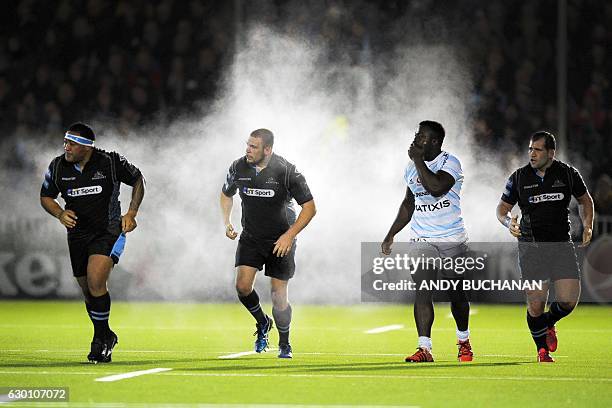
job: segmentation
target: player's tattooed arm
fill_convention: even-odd
[[[145,181],[143,176],[140,176],[133,186],[131,200],[128,211],[122,218],[122,230],[124,233],[133,231],[137,227],[136,216],[145,194]]]
[[[407,186],[405,197],[401,204],[397,215],[389,231],[385,237],[381,245],[381,252],[386,255],[390,255],[394,236],[404,228],[410,221],[415,209],[415,198],[411,190]]]
[[[588,246],[590,242],[592,237],[593,229],[593,222],[594,206],[592,198],[587,190],[587,192],[581,196],[577,198],[581,211],[581,216],[583,227],[583,236],[582,242],[579,246],[583,247]]]

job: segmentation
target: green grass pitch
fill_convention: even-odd
[[[515,305],[473,305],[470,328],[476,360],[471,363],[457,363],[454,323],[450,317],[448,305],[437,305],[433,335],[435,364],[406,364],[402,359],[415,350],[416,340],[411,306],[360,305],[348,307],[295,305],[292,329],[293,360],[278,360],[275,351],[229,358],[218,357],[252,350],[254,325],[251,318],[240,304],[112,303],[111,325],[120,337],[111,364],[92,365],[85,362],[93,330],[81,302],[3,301],[0,305],[0,386],[41,387],[69,387],[70,403],[38,403],[42,406],[117,406],[216,404],[237,405],[351,405],[374,406],[507,406],[511,407],[544,406],[612,406],[612,307],[582,305],[569,317],[558,323],[559,345],[554,365],[535,363],[535,350],[526,327],[524,306]],[[108,382],[95,381],[106,376],[164,367],[171,370]],[[401,324],[403,328],[376,334],[365,334],[368,329]],[[272,344],[276,345],[277,333],[272,331]],[[23,406],[35,404],[20,402],[9,405]]]

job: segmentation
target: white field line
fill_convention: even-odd
[[[130,372],[126,373],[113,375],[102,377],[95,379],[95,381],[100,382],[112,382],[130,378],[151,374],[170,371],[173,369],[169,368],[155,368],[153,369],[143,370]]]
[[[438,380],[458,380],[473,381],[478,380],[530,382],[534,381],[553,382],[591,382],[612,383],[612,377],[558,377],[510,376],[491,376],[433,375],[395,375],[341,374],[301,374],[279,373],[209,373],[205,372],[201,373],[171,371],[159,375],[164,376],[214,377],[260,377],[291,378],[308,378],[353,379],[413,379],[417,380],[421,379]],[[93,375],[96,373],[85,372],[43,371],[0,371],[0,374],[8,374],[49,375]],[[554,368],[552,364],[550,368]]]
[[[390,331],[399,330],[404,328],[404,325],[400,324],[392,324],[394,325],[389,325],[371,329],[369,330],[364,331],[365,334],[377,334],[386,332]]]
[[[239,352],[237,352],[229,354],[225,353],[222,354],[225,354],[217,357],[220,359],[233,359],[249,355],[259,354],[261,353],[257,353],[253,350],[249,351]],[[269,348],[268,351],[275,351],[278,349],[274,348]]]

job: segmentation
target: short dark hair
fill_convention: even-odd
[[[443,127],[440,123],[433,121],[427,120],[419,123],[419,127],[425,128],[436,138],[440,141],[440,146],[443,143],[445,135],[445,131]]]
[[[91,127],[81,122],[76,122],[69,126],[68,131],[69,132],[78,132],[80,136],[81,136],[90,140],[95,141],[95,134]]]
[[[548,150],[556,150],[556,140],[554,136],[554,135],[549,132],[545,131],[538,131],[534,133],[533,133],[530,139],[533,143],[534,142],[541,139],[545,139],[545,148]]]
[[[269,146],[272,147],[274,143],[274,136],[273,134],[270,130],[263,128],[255,130],[250,134],[251,137],[260,138],[261,138],[264,146],[265,147]]]

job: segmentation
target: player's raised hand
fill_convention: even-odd
[[[226,227],[225,233],[227,237],[233,240],[238,236],[237,232],[234,229],[231,223],[229,224],[227,224]]]
[[[409,150],[408,151],[409,158],[414,161],[416,159],[421,159],[422,161],[424,154],[424,146],[419,146],[413,142],[410,146]]]
[[[508,226],[508,228],[510,232],[513,236],[517,238],[521,236],[520,225],[518,221],[518,215],[514,215],[511,219],[510,223]]]
[[[137,226],[137,224],[134,213],[130,211],[128,211],[122,218],[121,222],[122,224],[122,231],[123,233],[127,233],[133,231]]]
[[[386,237],[384,241],[381,244],[381,253],[385,255],[390,255],[391,253],[391,247],[393,243],[393,238]]]
[[[280,236],[276,242],[274,247],[273,252],[277,257],[282,257],[288,254],[291,249],[295,237],[286,231],[284,234]]]
[[[592,228],[589,227],[585,227],[583,231],[583,235],[582,242],[580,245],[579,243],[579,247],[585,247],[589,245],[591,241],[592,237],[592,232],[593,234]]]
[[[68,228],[73,228],[76,226],[78,217],[77,216],[74,211],[70,210],[65,210],[60,213],[60,214],[58,218],[61,224]]]

